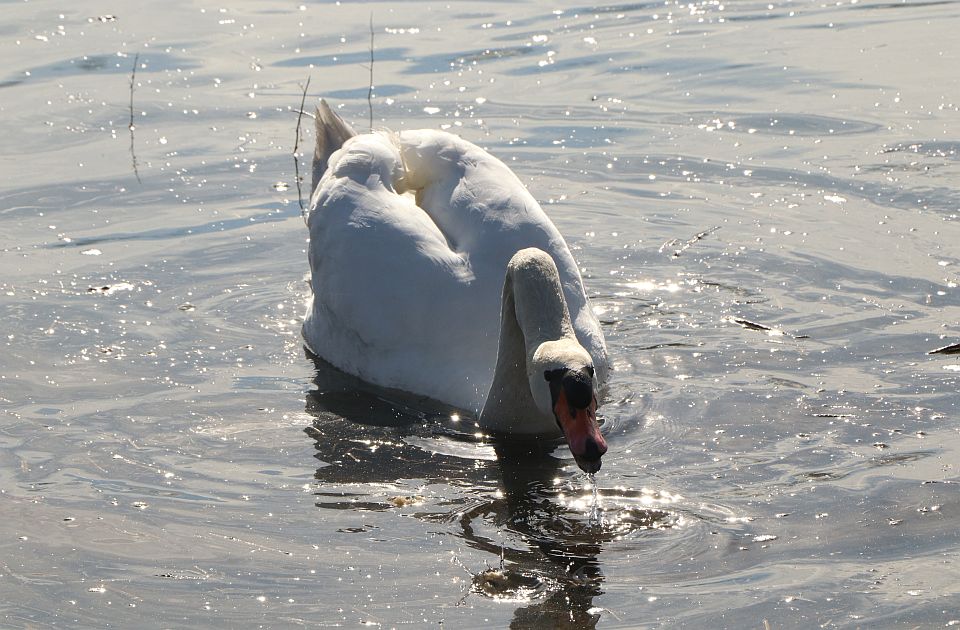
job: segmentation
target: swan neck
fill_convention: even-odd
[[[503,286],[500,336],[496,369],[489,393],[480,418],[482,426],[495,430],[516,431],[540,413],[530,390],[528,367],[537,349],[545,342],[567,338],[576,339],[555,265],[549,256],[540,252],[538,256],[517,261],[521,254],[530,250],[523,250],[512,259]],[[547,430],[554,428],[548,423]]]
[[[523,345],[526,357],[531,357],[540,345],[545,342],[565,338],[576,338],[560,283],[559,276],[551,261],[551,268],[545,269],[537,266],[532,269],[526,268],[512,274],[505,284],[505,292],[509,288],[514,307],[514,316],[523,338]]]

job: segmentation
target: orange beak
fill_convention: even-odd
[[[575,408],[568,404],[566,394],[561,390],[558,395],[554,409],[554,413],[563,432],[571,452],[580,468],[586,473],[594,473],[601,468],[601,456],[606,453],[607,447],[606,443],[600,432],[596,416],[597,401],[594,396],[589,407],[582,409]]]

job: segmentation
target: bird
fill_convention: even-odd
[[[595,412],[611,367],[601,327],[589,303],[578,267],[563,236],[517,176],[499,158],[456,134],[430,129],[358,133],[321,98],[315,114],[315,144],[312,167],[313,189],[306,215],[311,291],[302,328],[306,349],[335,367],[374,385],[420,395],[478,414],[480,430],[506,438],[564,437],[578,466],[588,474],[598,471],[607,448]]]

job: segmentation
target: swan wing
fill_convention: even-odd
[[[483,325],[491,318],[478,306],[476,280],[469,259],[452,250],[446,238],[430,216],[417,206],[412,196],[398,193],[394,185],[400,176],[400,156],[388,135],[373,134],[354,137],[332,156],[312,200],[309,216],[312,301],[304,325],[304,335],[310,349],[341,369],[376,384],[424,394],[468,408],[477,407],[495,361],[496,333]],[[500,308],[495,300],[491,309]],[[492,342],[483,338],[493,334]]]
[[[494,276],[498,292],[508,263],[520,249],[535,247],[550,254],[557,266],[564,294],[578,340],[593,357],[599,382],[605,382],[609,364],[606,346],[598,321],[589,304],[578,267],[562,235],[516,175],[501,161],[478,146],[449,133],[431,130],[417,130],[399,133],[398,141],[405,168],[405,185],[417,191],[417,203],[431,218],[453,246],[471,260],[476,274]]]

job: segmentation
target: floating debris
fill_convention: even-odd
[[[404,507],[414,505],[420,505],[424,503],[425,499],[423,496],[414,495],[412,496],[397,496],[389,498],[389,502],[396,507]]]
[[[783,332],[765,325],[740,318],[733,318],[733,322],[751,330],[771,332],[771,333],[775,331],[779,334]]]
[[[668,249],[675,248],[670,257],[677,258],[693,245],[707,236],[720,229],[721,226],[716,226],[707,229],[696,234],[691,238],[686,241],[681,241],[678,239],[672,239],[666,242],[658,250],[661,254]]]
[[[106,285],[99,287],[90,287],[87,289],[88,293],[96,293],[106,295],[111,295],[117,292],[124,291],[129,291],[135,288],[133,284],[125,282],[121,282],[113,285]]]
[[[960,343],[955,343],[927,352],[928,355],[945,354],[945,355],[960,354]]]
[[[336,530],[339,533],[357,534],[364,533],[377,528],[371,525],[365,525],[358,527],[350,527],[340,528]]]
[[[766,332],[768,336],[786,336],[793,339],[805,339],[810,338],[806,335],[793,335],[786,333],[781,329],[769,326],[743,318],[730,318],[732,322],[750,330]]]

